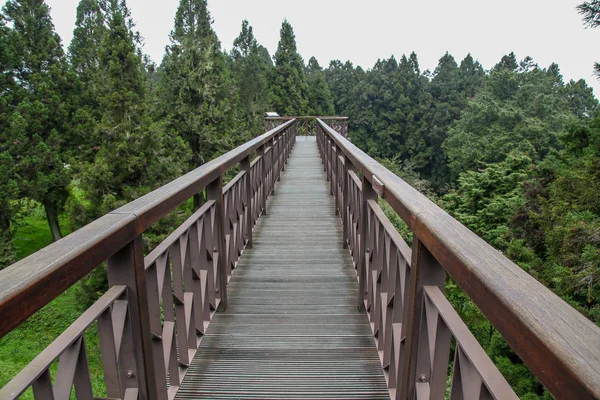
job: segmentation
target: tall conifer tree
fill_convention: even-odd
[[[244,126],[254,136],[262,131],[264,113],[269,109],[269,94],[268,77],[273,67],[268,51],[264,47],[259,45],[248,22],[244,19],[240,35],[234,40],[231,54],[233,75],[239,94],[239,108],[243,114],[242,118]]]
[[[10,153],[8,140],[0,140],[0,269],[14,262],[15,253],[11,235],[11,222],[14,220],[18,205],[14,200],[18,198],[19,187],[16,178],[16,169],[15,160]],[[8,131],[10,115],[12,114],[18,94],[16,91],[17,87],[14,76],[15,51],[12,31],[5,24],[4,16],[0,13],[0,131],[0,135]]]
[[[9,0],[4,7],[4,14],[13,27],[15,58],[14,74],[19,86],[19,95],[13,111],[10,116],[8,132],[11,157],[15,162],[18,176],[21,182],[19,195],[36,200],[44,206],[53,239],[58,240],[61,236],[58,217],[68,196],[67,186],[70,182],[70,171],[65,165],[69,158],[70,150],[70,125],[72,105],[72,86],[73,76],[70,72],[61,44],[60,37],[56,34],[50,15],[50,8],[41,0]]]
[[[334,115],[334,106],[330,90],[321,67],[315,57],[311,57],[306,68],[306,74],[309,91],[309,114],[320,116]]]
[[[100,144],[100,138],[95,135],[96,128],[102,117],[102,112],[99,102],[99,98],[105,82],[102,68],[100,62],[100,49],[107,33],[106,22],[106,12],[107,4],[106,0],[81,0],[77,9],[76,22],[72,40],[69,49],[69,59],[77,75],[76,83],[78,87],[76,93],[77,106],[75,111],[73,129],[74,127],[75,140],[78,144],[78,161],[91,161],[95,153],[94,149]]]
[[[230,73],[227,69],[224,55],[220,49],[220,43],[212,27],[212,20],[205,0],[181,0],[176,14],[174,28],[170,36],[171,44],[167,47],[162,66],[162,90],[164,109],[168,128],[173,135],[181,135],[189,145],[193,153],[193,165],[198,166],[227,150],[244,139],[238,134],[234,134],[237,122],[236,109],[236,96]]]
[[[275,111],[282,115],[286,115],[290,116],[307,114],[308,108],[308,86],[305,75],[303,62],[301,57],[297,51],[295,36],[291,24],[285,19],[280,32],[280,39],[275,57],[275,67],[271,84],[272,86],[272,96],[271,103]]]
[[[134,24],[125,0],[110,0],[107,11],[107,31],[102,40],[99,57],[102,81],[98,83],[99,87],[97,101],[101,111],[101,119],[96,129],[99,145],[93,162],[88,164],[82,175],[82,183],[91,203],[91,217],[95,218],[115,208],[144,194],[153,188],[182,174],[187,168],[186,164],[188,160],[187,149],[183,142],[176,137],[167,138],[161,124],[153,122],[150,112],[145,71],[141,56],[139,34],[133,30]]]

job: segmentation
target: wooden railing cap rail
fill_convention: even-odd
[[[509,344],[556,398],[600,398],[600,328],[507,258],[419,192],[358,148],[319,119],[319,124],[326,134],[341,150],[359,172],[372,183],[374,175],[385,188],[383,197],[407,224],[414,233],[503,336]]]
[[[2,337],[75,283],[147,229],[154,223],[199,192],[219,176],[291,126],[295,120],[293,119],[255,138],[177,179],[130,203],[96,220],[68,236],[0,271],[0,337]]]

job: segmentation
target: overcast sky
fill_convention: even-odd
[[[585,29],[575,7],[584,0],[381,0],[357,1],[319,0],[208,0],[209,8],[214,20],[214,28],[224,48],[229,49],[234,39],[239,33],[242,19],[248,19],[253,27],[257,40],[273,54],[276,50],[282,21],[286,17],[294,28],[299,51],[306,61],[314,55],[324,67],[333,59],[348,60],[366,69],[372,67],[378,58],[397,57],[415,51],[418,55],[422,70],[435,68],[438,60],[447,50],[459,61],[469,52],[489,70],[504,54],[514,51],[520,60],[529,54],[542,68],[557,61],[566,80],[584,78],[600,94],[600,84],[592,75],[593,63],[600,60],[600,53],[597,49],[600,29]],[[161,60],[179,0],[128,0],[138,30],[145,39],[145,50],[158,64]],[[66,46],[71,40],[78,0],[46,0],[51,7],[54,23]]]

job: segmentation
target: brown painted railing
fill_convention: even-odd
[[[344,237],[343,246],[350,249],[357,271],[359,286],[358,304],[367,310],[392,398],[413,399],[444,399],[453,338],[455,343],[451,393],[451,399],[516,399],[515,394],[445,297],[444,292],[447,272],[479,308],[548,390],[558,399],[600,399],[600,329],[553,293],[405,182],[375,161],[322,121],[318,120],[317,141],[331,190],[336,199],[337,212],[342,218]],[[413,233],[412,249],[407,245],[377,204],[379,198],[385,200],[406,223]]]
[[[129,399],[172,399],[198,347],[199,341],[217,307],[227,308],[227,282],[243,250],[252,244],[252,228],[261,214],[266,212],[266,202],[295,142],[295,121],[293,119],[141,198],[114,211],[61,240],[28,257],[0,272],[0,338],[105,261],[107,266],[109,290],[85,312],[60,336],[0,391],[0,400],[15,399],[32,386],[35,399],[67,399],[74,385],[77,399],[93,399],[84,336],[87,328],[97,321],[104,374],[108,398]],[[192,197],[200,208],[144,259],[141,235],[157,221]],[[241,172],[223,188],[222,183],[223,173],[239,164]],[[59,359],[57,375],[53,386],[48,368]],[[200,206],[200,201],[206,191],[206,203]],[[253,161],[249,159],[255,151],[258,155]]]
[[[297,120],[298,124],[304,127],[304,135],[315,135],[316,120],[319,119],[346,138],[348,137],[348,117],[340,116],[280,116],[278,117],[265,117],[265,131],[272,129],[280,124],[293,119]]]

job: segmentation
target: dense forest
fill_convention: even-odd
[[[181,0],[163,59],[157,65],[143,53],[143,42],[125,0],[80,0],[73,39],[65,49],[52,24],[49,7],[41,0],[7,0],[0,17],[0,269],[89,222],[262,133],[264,111],[276,111],[282,115],[348,115],[351,141],[402,177],[596,323],[600,325],[600,109],[591,89],[584,80],[565,82],[556,63],[542,68],[530,56],[520,60],[512,53],[505,55],[488,71],[470,54],[460,61],[446,52],[433,71],[420,69],[417,53],[380,60],[369,70],[336,59],[323,68],[313,56],[307,63],[297,51],[293,28],[286,20],[282,23],[278,48],[273,56],[257,42],[250,24],[245,20],[229,52],[225,52],[213,28],[206,0]],[[470,301],[451,281],[447,282],[450,299],[521,398],[551,398]],[[4,384],[32,355],[9,356],[11,350],[33,325],[26,324],[0,341],[1,360],[0,384]],[[104,287],[103,271],[101,267],[74,289],[72,297],[82,306],[88,305]],[[187,211],[183,209],[160,222],[147,237],[147,249],[158,242]],[[577,7],[585,24],[594,27],[600,24],[600,1],[594,0]],[[63,300],[52,307],[65,324],[72,312]],[[410,234],[388,207],[390,217],[407,238]],[[53,327],[52,314],[35,317]],[[48,231],[48,239],[40,238],[40,231]]]

